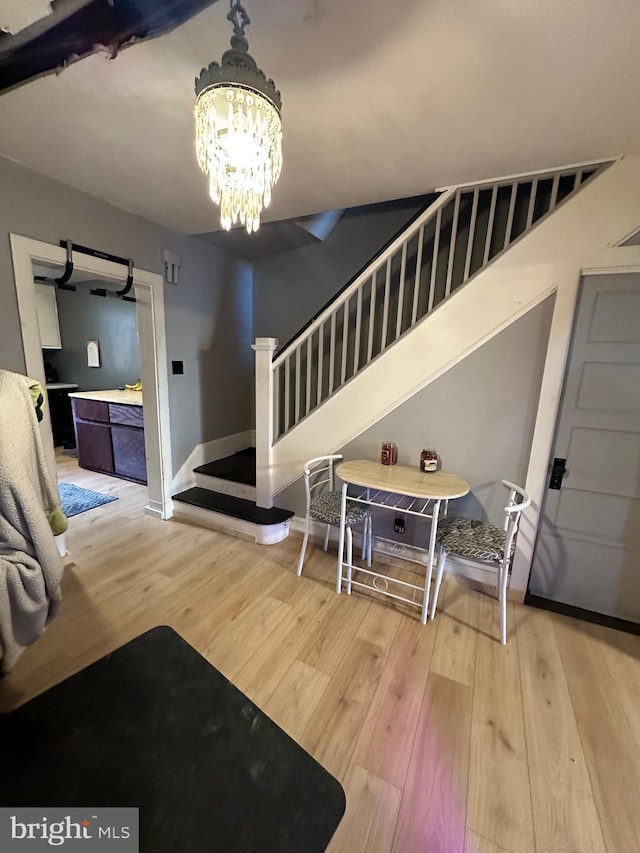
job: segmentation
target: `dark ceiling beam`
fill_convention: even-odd
[[[122,50],[138,42],[166,34],[218,0],[54,0],[51,14],[14,35],[0,32],[0,94],[47,74],[59,73],[71,64],[97,52],[106,52],[114,57]]]

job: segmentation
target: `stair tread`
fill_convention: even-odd
[[[255,448],[246,448],[226,457],[194,468],[194,473],[203,474],[221,479],[252,486],[256,486],[256,455]]]
[[[174,500],[261,525],[278,524],[285,522],[293,516],[295,512],[276,507],[268,509],[256,506],[255,502],[199,487],[194,487],[172,496]]]

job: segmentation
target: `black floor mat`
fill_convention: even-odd
[[[158,627],[141,636],[9,714],[0,717],[0,802],[3,806],[140,807],[140,853],[318,853],[325,850],[343,814],[346,802],[341,784],[169,627]]]

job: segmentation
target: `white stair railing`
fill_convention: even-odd
[[[285,434],[452,294],[474,275],[552,211],[605,164],[598,163],[447,189],[322,311],[272,362],[273,380],[278,405],[273,412],[273,432],[275,441]]]
[[[260,338],[256,343],[256,421],[258,468],[264,475],[265,488],[260,487],[261,476],[257,476],[258,505],[271,505],[267,472],[271,467],[271,447],[447,299],[510,246],[528,232],[609,163],[597,162],[555,170],[448,188],[318,314],[297,337],[276,355],[277,340]]]

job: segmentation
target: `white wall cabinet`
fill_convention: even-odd
[[[37,282],[34,283],[36,297],[37,315],[41,344],[42,348],[61,349],[61,340],[55,287]]]

